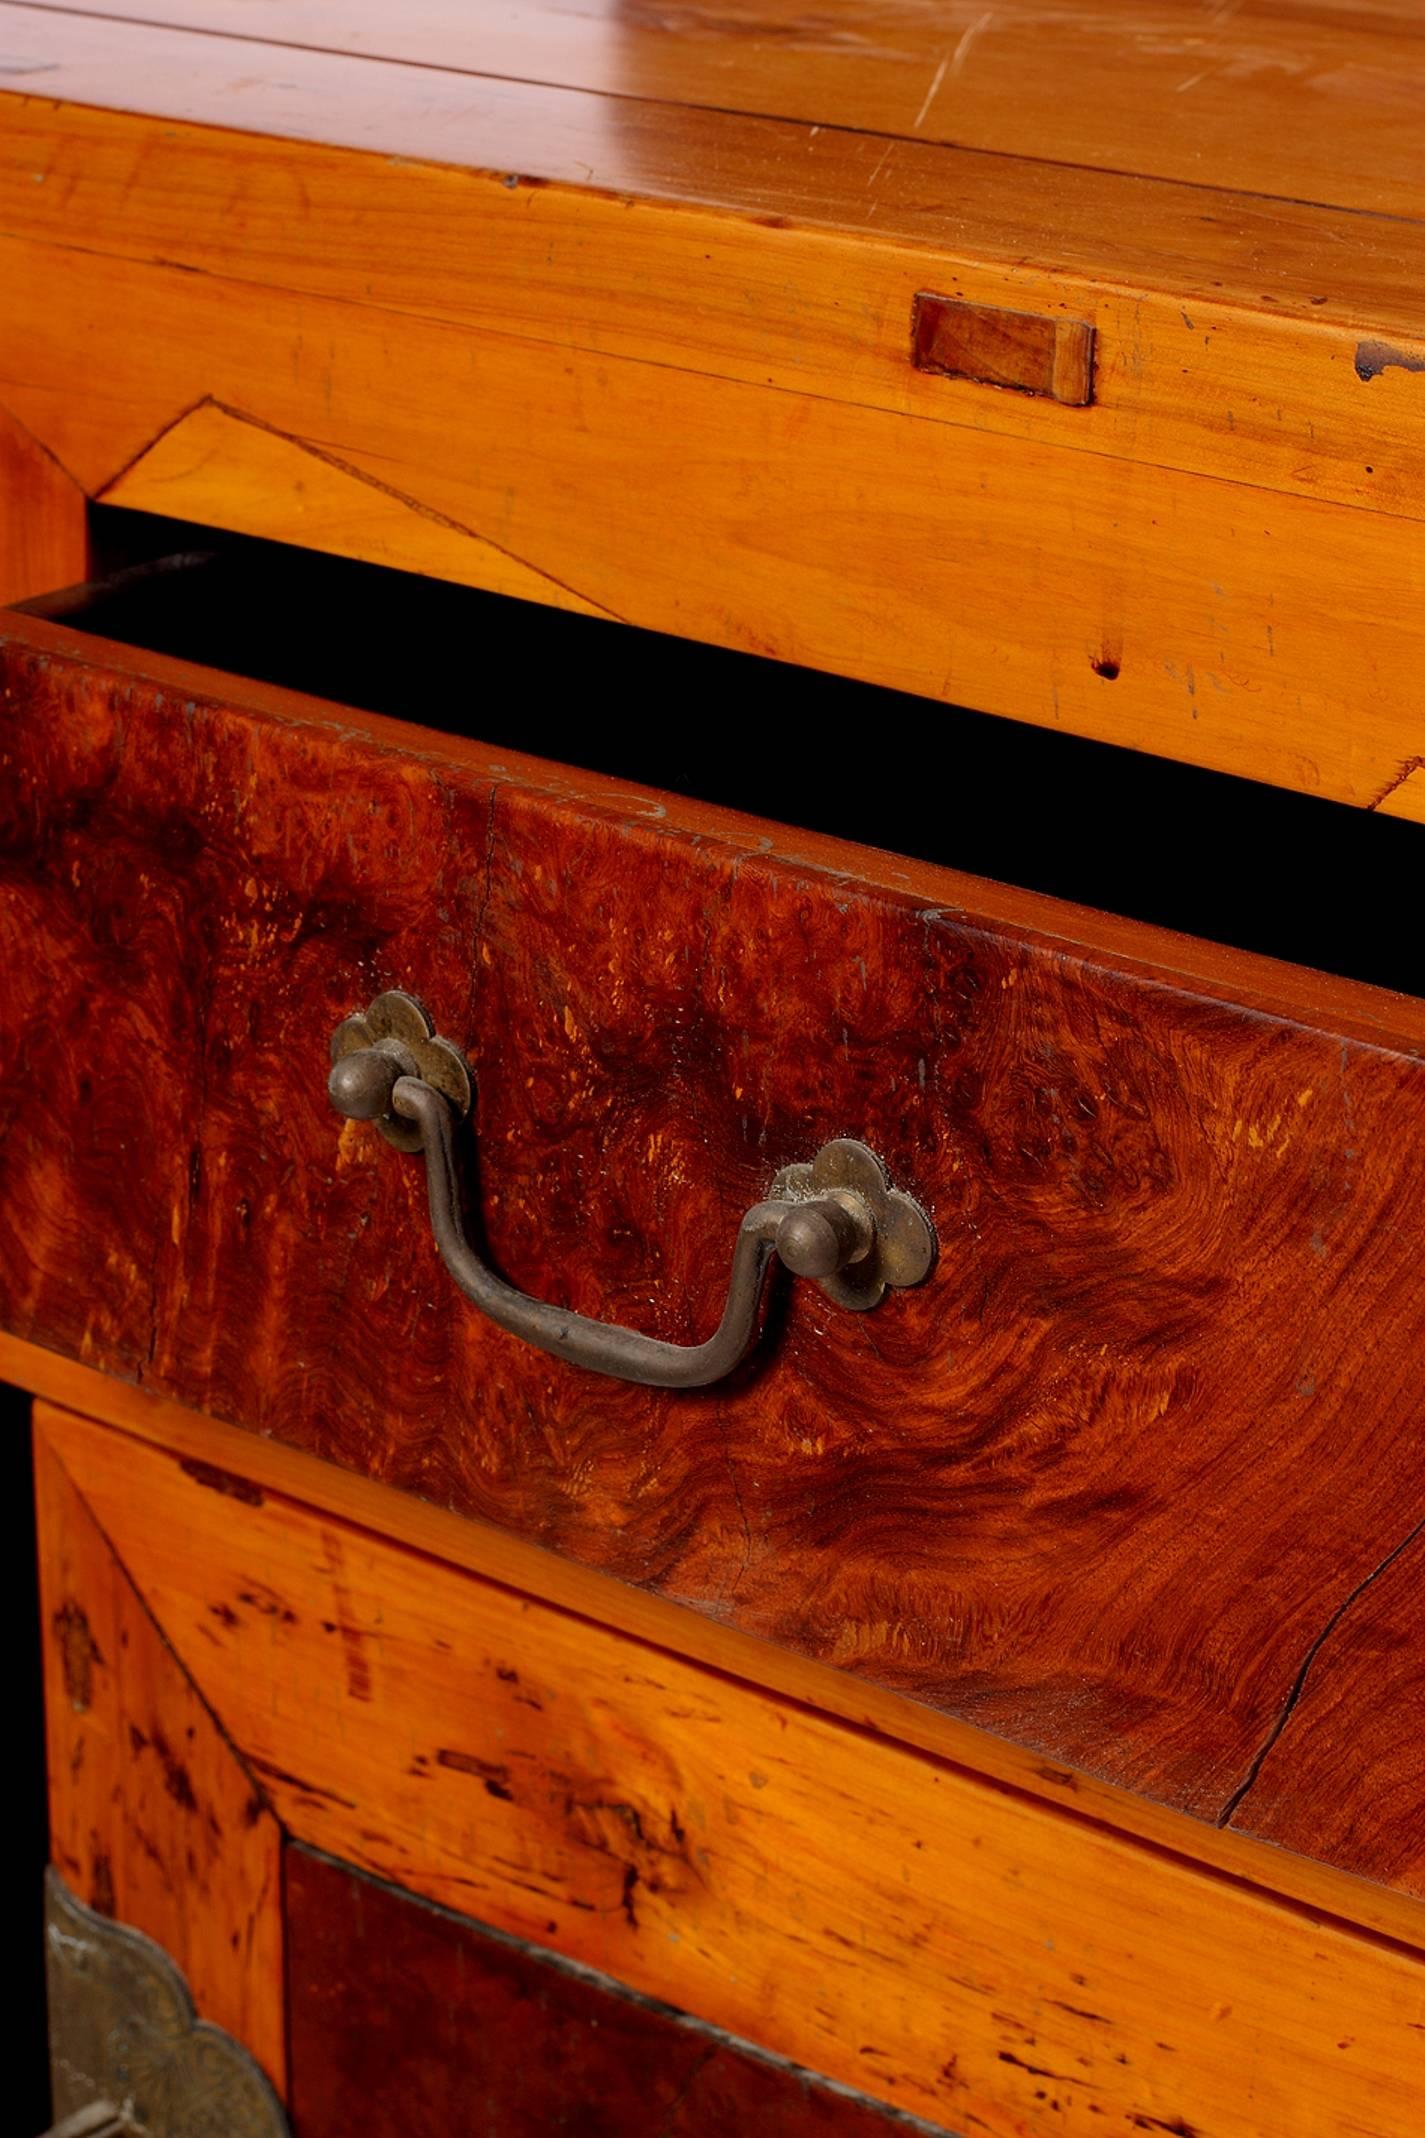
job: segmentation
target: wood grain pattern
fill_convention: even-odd
[[[0,604],[23,600],[57,586],[75,583],[86,576],[88,555],[84,492],[10,412],[0,405]]]
[[[0,327],[0,388],[93,495],[245,526],[261,483],[230,450],[214,465],[182,448],[183,480],[154,440],[210,401],[238,420],[262,470],[272,465],[271,432],[295,448],[265,532],[300,522],[303,465],[329,495],[331,467],[352,479],[345,536],[322,514],[323,540],[361,554],[367,495],[376,497],[380,557],[507,591],[530,588],[660,630],[737,646],[1371,806],[1406,799],[1418,749],[1417,684],[1425,648],[1425,548],[1411,539],[1383,543],[1375,515],[984,432],[909,423],[886,412],[538,344],[157,267],[0,241],[8,286]],[[103,331],[104,377],[74,355]],[[898,365],[905,362],[905,311],[897,319]]]
[[[509,7],[426,0],[394,11],[377,0],[114,0],[76,0],[88,15],[126,15],[283,44],[398,57],[421,65],[589,87],[609,95],[778,115],[896,136],[956,142],[1062,165],[1086,164],[1420,218],[1422,166],[1418,21],[1405,4],[1365,7],[1334,0],[1260,0],[1207,13],[1192,0],[1157,0],[1149,11],[1104,10],[1081,0],[1040,0],[1032,7],[984,10],[977,0],[948,0],[930,11],[910,0],[830,0],[811,14],[763,0],[656,8],[602,0],[573,12],[547,0]]]
[[[1094,328],[1088,323],[966,303],[929,292],[919,292],[914,301],[911,336],[911,360],[919,371],[1054,399],[1069,406],[1085,406],[1092,400]]]
[[[19,417],[89,492],[598,610],[1417,817],[1422,813],[1416,710],[1425,565],[1410,529],[1425,512],[1425,406],[1417,298],[1425,268],[1425,225],[805,124],[520,83],[29,7],[0,9],[11,81],[44,75],[46,100],[7,98],[0,171],[8,305],[0,322],[0,381]],[[917,373],[906,360],[906,319],[917,287],[968,303],[1093,323],[1099,350],[1092,412]],[[64,98],[140,106],[140,114],[81,110]],[[103,377],[87,359],[102,332]]]
[[[536,1953],[294,1846],[286,1857],[294,2084],[292,2109],[298,2138],[407,2138],[411,2132],[479,2130],[482,2138],[546,2138],[558,2132],[588,2138],[722,2138],[734,2128],[786,2138],[905,2138],[930,2126],[898,2117],[788,2065],[749,2054],[741,2043],[586,1973],[558,1967]]]
[[[11,1095],[0,1203],[5,1322],[17,1333],[347,1463],[1200,1816],[1252,1822],[1250,1774],[1294,1702],[1301,1659],[1420,1519],[1422,1480],[1409,1418],[1425,1291],[1413,1220],[1425,1145],[1407,1126],[1425,1096],[1421,1006],[817,840],[635,793],[272,692],[211,686],[183,665],[86,649],[58,626],[16,620],[3,650],[14,772],[6,797],[4,934],[14,978],[1,1089]],[[793,1296],[757,1373],[703,1397],[657,1397],[558,1367],[457,1309],[427,1241],[421,1172],[325,1106],[325,1038],[338,1017],[391,982],[425,996],[477,1069],[482,1217],[495,1261],[526,1290],[684,1342],[711,1325],[724,1279],[718,1242],[779,1167],[853,1124],[932,1208],[943,1246],[938,1280],[867,1320]],[[1370,1859],[1371,1801],[1362,1790],[1341,1867]],[[1300,1774],[1300,1846],[1309,1847],[1315,1777]],[[811,1055],[788,1032],[832,1036]],[[44,1082],[44,1117],[18,1099]]]
[[[481,1522],[448,1513],[296,1450],[237,1429],[0,1332],[0,1379],[166,1451],[194,1481],[230,1479],[246,1504],[258,1493],[290,1500],[526,1597],[631,1637],[644,1645],[853,1726],[858,1733],[928,1752],[937,1760],[1151,1844],[1153,1849],[1226,1874],[1235,1882],[1414,1948],[1425,1945],[1425,1912],[1417,1900],[1236,1831],[1207,1826],[958,1722],[917,1703],[790,1653],[573,1563]]]
[[[44,1421],[175,1648],[267,1787],[291,1835],[442,1905],[586,1964],[790,2059],[953,2130],[1012,2138],[1182,2126],[1214,2137],[1415,2138],[1421,2119],[1425,1968],[1419,1956],[1278,1903],[1003,1788],[831,1721],[277,1496],[235,1496],[162,1451],[54,1413]]]
[[[0,6],[6,46],[46,75],[48,99],[7,98],[0,140],[0,227],[69,249],[81,224],[87,249],[518,334],[586,355],[616,354],[946,422],[1418,516],[1425,508],[1425,391],[1396,364],[1362,380],[1355,367],[1364,329],[1407,356],[1421,347],[1417,294],[1425,268],[1425,227],[1284,204],[847,133],[444,75],[396,68]],[[1089,420],[915,376],[906,366],[906,322],[918,287],[995,307],[1092,319],[1098,330],[1096,413]]]
[[[43,1406],[35,1409],[50,1802],[50,1857],[74,1892],[90,1906],[156,1938],[184,1972],[201,2015],[244,2042],[280,2090],[286,2075],[280,1834],[272,1812],[170,1649],[59,1457]]]

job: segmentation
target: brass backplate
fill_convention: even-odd
[[[289,2138],[289,2126],[277,2094],[247,2050],[218,2028],[198,2018],[184,1977],[164,1949],[143,1935],[94,1912],[78,1901],[51,1867],[46,1881],[46,1935],[52,2090],[56,2132],[120,2130],[137,2138]]]

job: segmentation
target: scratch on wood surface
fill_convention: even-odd
[[[947,54],[941,60],[932,79],[924,100],[913,122],[913,130],[919,130],[928,114],[943,82],[951,59]]]
[[[972,46],[992,24],[994,17],[994,9],[987,9],[968,26],[959,39],[951,57],[950,66],[952,75],[959,76],[963,69]]]

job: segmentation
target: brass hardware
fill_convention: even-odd
[[[471,1077],[457,1049],[440,1037],[415,999],[393,990],[378,997],[365,1013],[345,1019],[333,1036],[328,1095],[338,1111],[354,1120],[373,1121],[397,1148],[425,1152],[431,1224],[442,1262],[463,1294],[501,1327],[539,1348],[596,1372],[646,1385],[686,1389],[708,1385],[731,1373],[753,1347],[764,1280],[774,1255],[792,1272],[816,1281],[834,1303],[857,1311],[874,1308],[890,1289],[919,1284],[934,1266],[935,1242],[929,1218],[909,1196],[890,1187],[882,1164],[866,1146],[847,1138],[828,1143],[810,1163],[788,1167],[775,1178],[769,1198],[745,1213],[735,1237],[726,1302],[716,1333],[699,1345],[681,1346],[577,1315],[521,1293],[496,1274],[468,1243],[461,1214],[455,1147],[455,1128],[472,1102]]]
[[[351,1118],[375,1120],[383,1136],[397,1148],[410,1153],[422,1149],[419,1128],[390,1111],[391,1094],[398,1076],[415,1076],[445,1094],[461,1117],[469,1110],[473,1097],[469,1071],[457,1048],[435,1034],[434,1025],[421,1004],[413,997],[396,989],[378,995],[365,1012],[346,1018],[331,1038],[332,1077],[329,1084],[334,1105]]]
[[[214,2025],[197,2019],[184,1976],[160,1946],[138,1932],[97,1914],[78,1901],[51,1867],[46,1876],[46,1941],[52,2087],[56,2121],[47,2138],[221,2138],[289,2138],[289,2125],[276,2094],[247,2050]]]

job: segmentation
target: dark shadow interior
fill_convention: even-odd
[[[1349,807],[864,684],[383,569],[102,507],[93,518],[98,569],[118,580],[34,607],[88,631],[361,707],[862,842],[1416,994],[1425,994],[1425,960],[1414,918],[1421,852],[1419,827]],[[185,555],[206,560],[153,569],[150,559]]]

